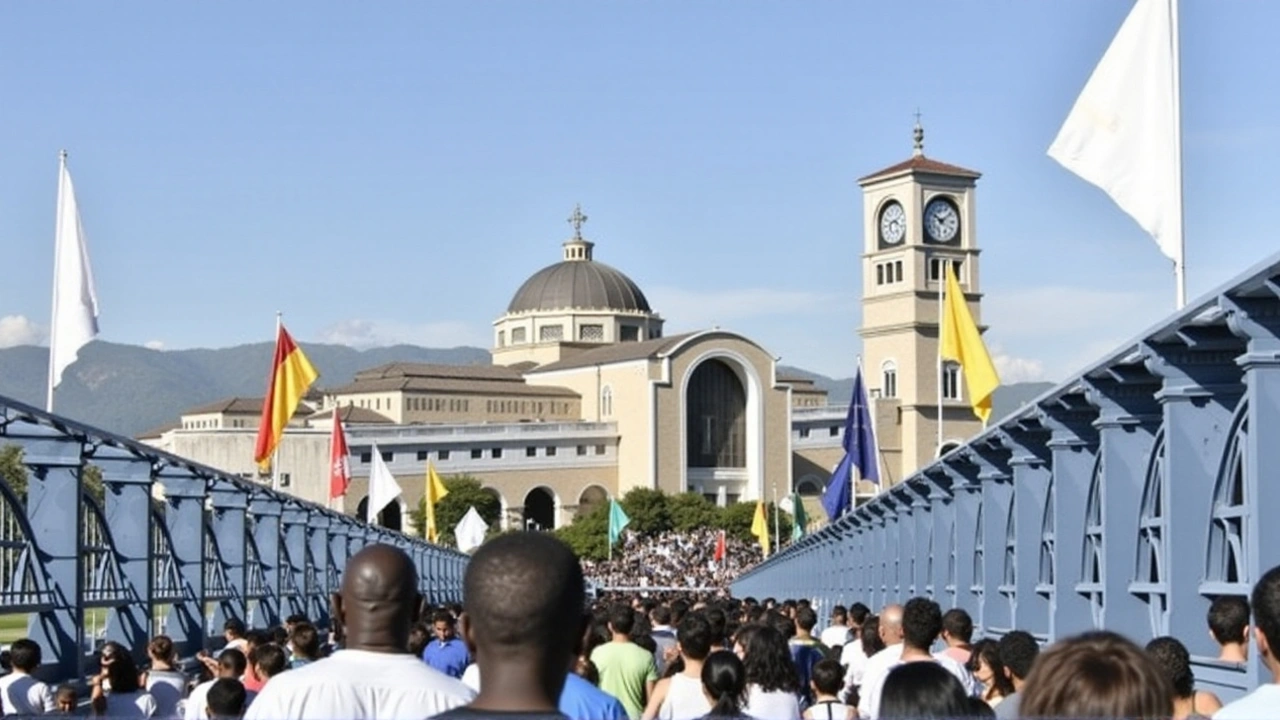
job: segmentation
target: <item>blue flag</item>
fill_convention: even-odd
[[[870,416],[869,403],[860,366],[855,376],[851,401],[846,419],[842,441],[845,455],[833,473],[822,499],[822,504],[832,522],[852,509],[852,470],[856,467],[862,480],[879,484],[878,450]]]
[[[609,535],[609,543],[611,548],[616,543],[624,528],[629,524],[630,520],[619,503],[615,500],[610,500],[610,506],[608,531]]]

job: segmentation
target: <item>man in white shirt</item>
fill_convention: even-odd
[[[829,626],[822,631],[819,639],[822,644],[829,648],[842,647],[850,641],[851,631],[847,621],[847,608],[842,605],[836,605],[832,610]]]
[[[431,668],[407,650],[409,629],[418,620],[423,604],[418,588],[418,576],[412,559],[401,550],[385,543],[368,546],[348,560],[343,574],[341,591],[333,598],[335,627],[342,627],[345,647],[328,657],[273,677],[248,708],[245,720],[422,720],[468,703],[476,694],[463,683]]]
[[[1251,603],[1254,622],[1253,633],[1260,659],[1271,677],[1271,682],[1264,683],[1247,695],[1223,707],[1213,715],[1213,720],[1269,720],[1280,717],[1280,639],[1280,567],[1274,567],[1262,576],[1252,590]]]
[[[53,693],[49,686],[30,675],[40,666],[42,657],[40,646],[32,640],[24,638],[16,641],[10,646],[10,661],[12,672],[0,679],[0,711],[5,715],[37,715],[55,712],[55,702]]]
[[[900,611],[899,629],[901,644],[889,647],[869,659],[860,695],[858,710],[861,717],[874,720],[878,718],[880,698],[885,680],[892,669],[904,663],[926,661],[936,662],[957,677],[968,695],[974,695],[974,682],[971,674],[962,666],[946,655],[932,656],[931,649],[942,630],[942,612],[937,603],[926,598],[918,597],[910,600]],[[890,653],[896,646],[897,658]]]

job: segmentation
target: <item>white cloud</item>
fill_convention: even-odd
[[[47,344],[48,337],[46,328],[21,315],[0,316],[0,348],[6,348],[27,345],[42,345]]]
[[[702,328],[717,325],[725,326],[733,321],[768,316],[822,314],[833,312],[850,312],[857,307],[857,299],[852,295],[766,288],[710,290],[693,290],[659,286],[647,290],[651,305],[666,318],[672,320],[681,327]]]
[[[144,347],[153,350],[159,351],[164,350],[165,346],[164,341],[158,340],[151,340],[144,343]]]
[[[992,348],[992,358],[1002,383],[1007,384],[1042,381],[1049,379],[1046,374],[1043,361],[1031,358],[1017,357],[1004,353],[999,348]]]
[[[336,323],[320,331],[318,340],[325,343],[345,345],[359,349],[404,344],[441,348],[464,346],[490,347],[491,341],[488,333],[472,325],[456,321],[416,324],[380,320],[348,319]]]

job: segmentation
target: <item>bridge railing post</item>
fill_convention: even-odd
[[[111,607],[106,624],[105,640],[118,642],[143,659],[153,626],[151,595],[152,507],[153,499],[151,495],[153,464],[149,459],[123,449],[102,445],[93,452],[93,463],[101,469],[104,486],[104,518],[111,534],[111,544],[120,578],[124,586],[122,594],[128,601]]]
[[[209,632],[220,632],[227,620],[235,618],[247,624],[249,615],[248,598],[248,569],[246,565],[246,552],[247,532],[246,513],[249,502],[249,494],[247,490],[222,478],[215,478],[210,489],[211,509],[210,526],[205,530],[213,535],[211,539],[217,550],[222,574],[226,584],[222,598],[212,601]]]
[[[1047,544],[1050,566],[1048,572],[1052,580],[1045,589],[1050,593],[1050,638],[1055,639],[1092,629],[1093,623],[1089,599],[1075,591],[1083,561],[1083,551],[1080,534],[1086,523],[1086,506],[1095,464],[1098,435],[1093,423],[1097,415],[1096,410],[1085,403],[1082,396],[1073,396],[1074,400],[1057,402],[1040,410],[1040,419],[1050,430],[1049,448],[1052,454],[1052,483],[1050,498],[1053,508],[1048,537],[1041,540]]]
[[[282,537],[281,519],[283,504],[279,496],[260,491],[252,495],[248,507],[254,519],[252,535],[263,577],[262,597],[259,601],[253,624],[259,627],[270,627],[280,623],[283,606],[281,573],[285,570],[282,566],[280,548]]]
[[[312,512],[309,518],[307,529],[307,542],[310,559],[306,590],[307,608],[304,612],[318,628],[328,628],[330,624],[330,611],[328,577],[328,569],[330,565],[330,525],[336,521],[331,515],[320,512]]]
[[[171,543],[170,552],[176,580],[179,584],[171,601],[165,624],[166,632],[172,639],[180,655],[189,656],[202,649],[208,635],[205,627],[203,562],[204,558],[204,507],[207,478],[184,466],[163,462],[155,477],[162,485],[165,501],[164,515],[167,535]]]
[[[282,533],[281,574],[288,574],[288,580],[282,579],[282,586],[289,590],[282,598],[279,612],[282,616],[306,613],[309,605],[307,584],[306,559],[308,547],[307,537],[310,511],[294,502],[286,502],[282,505],[281,518]]]
[[[1051,457],[1045,445],[1047,432],[1035,422],[1025,422],[1015,431],[1002,432],[1006,446],[1012,451],[1009,463],[1012,474],[1013,506],[1010,517],[1014,518],[1013,532],[1007,535],[1012,541],[1006,552],[1013,552],[1013,627],[1027,631],[1042,639],[1048,639],[1050,632],[1050,610],[1048,593],[1038,591],[1041,540],[1052,480]]]
[[[29,616],[28,636],[42,647],[45,665],[59,677],[81,677],[84,671],[86,648],[83,643],[84,614],[80,544],[80,529],[85,521],[82,501],[83,443],[79,439],[33,423],[22,422],[16,427],[10,427],[5,434],[11,439],[20,441],[23,451],[23,461],[29,471],[26,510],[31,532],[30,541],[42,557],[53,606]]]

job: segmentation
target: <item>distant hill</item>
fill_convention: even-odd
[[[177,419],[181,411],[231,396],[260,397],[265,390],[274,344],[262,343],[225,348],[158,351],[143,347],[95,341],[82,349],[78,361],[68,369],[58,390],[56,410],[59,414],[130,437]],[[490,364],[489,351],[474,347],[437,349],[406,345],[359,350],[347,346],[301,343],[320,375],[319,387],[335,387],[349,382],[357,371],[392,362],[422,362],[448,364]],[[44,405],[48,357],[47,348],[23,346],[0,350],[0,394],[39,407]],[[1001,387],[995,395],[995,416],[1002,417],[1049,388],[1051,383],[1024,383]],[[817,387],[827,390],[833,403],[847,403],[853,379],[834,379],[797,368],[779,366],[779,372],[813,379]]]
[[[275,345],[269,342],[225,348],[158,351],[143,347],[95,341],[82,349],[77,362],[66,371],[57,392],[56,410],[59,414],[130,437],[176,419],[182,411],[229,396],[262,397]],[[490,364],[490,352],[474,347],[436,349],[402,345],[360,351],[346,346],[300,343],[320,374],[319,387],[335,387],[349,382],[357,371],[395,361],[453,364]],[[0,394],[39,407],[45,406],[48,348],[23,346],[0,350]]]
[[[1036,397],[1054,387],[1055,383],[1047,382],[1028,382],[1011,384],[997,388],[993,398],[993,420],[1005,417]],[[785,376],[793,376],[812,380],[815,386],[827,390],[831,404],[847,404],[852,392],[853,378],[835,379],[798,368],[779,365],[778,374]]]

